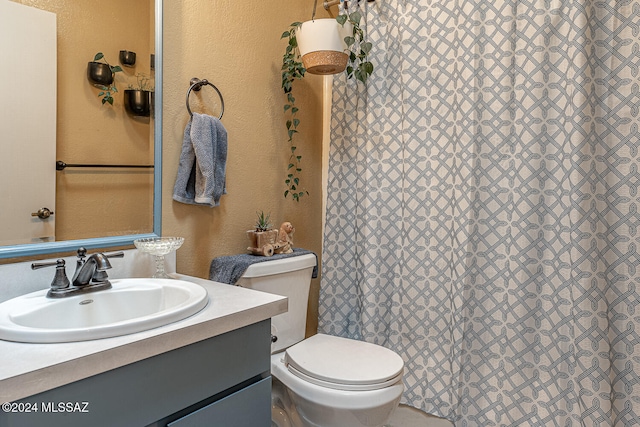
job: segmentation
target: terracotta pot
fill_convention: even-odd
[[[249,252],[255,255],[271,256],[274,252],[274,248],[278,235],[278,230],[273,229],[261,232],[253,230],[248,230],[247,233],[250,243],[247,249]]]
[[[334,18],[325,18],[304,22],[296,32],[296,36],[301,57],[304,66],[309,73],[322,75],[335,74],[339,73],[345,70],[349,57],[347,53],[348,47],[344,41],[345,37],[352,35],[352,26],[348,21],[342,26]]]

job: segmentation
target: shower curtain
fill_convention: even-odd
[[[640,192],[640,117],[640,0],[456,0],[381,0],[361,4],[375,69],[366,86],[339,75],[334,81],[326,227],[324,237],[319,331],[378,343],[397,351],[406,360],[403,402],[454,421],[456,426],[637,426],[640,418]]]

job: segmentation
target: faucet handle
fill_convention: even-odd
[[[58,259],[58,260],[54,262],[40,263],[32,263],[31,266],[31,270],[35,270],[47,267],[54,266],[62,265],[63,266],[65,265],[65,261],[62,259]]]
[[[117,252],[106,254],[102,254],[108,258],[124,258],[124,252],[120,251],[118,252]]]
[[[50,286],[53,291],[69,288],[70,282],[66,275],[65,263],[65,259],[59,259],[55,262],[41,263],[33,263],[30,268],[33,270],[53,266],[57,267],[54,278]]]

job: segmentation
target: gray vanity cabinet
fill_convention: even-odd
[[[18,404],[36,405],[38,412],[22,413],[0,412],[0,426],[5,427],[166,427],[271,427],[270,320],[261,322],[128,365],[21,400]]]

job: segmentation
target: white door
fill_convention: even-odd
[[[0,92],[0,245],[42,242],[55,240],[55,194],[56,114],[56,73],[57,69],[56,18],[55,14],[19,4],[8,0],[0,0]],[[43,208],[48,208],[54,215],[43,219],[33,215]]]

